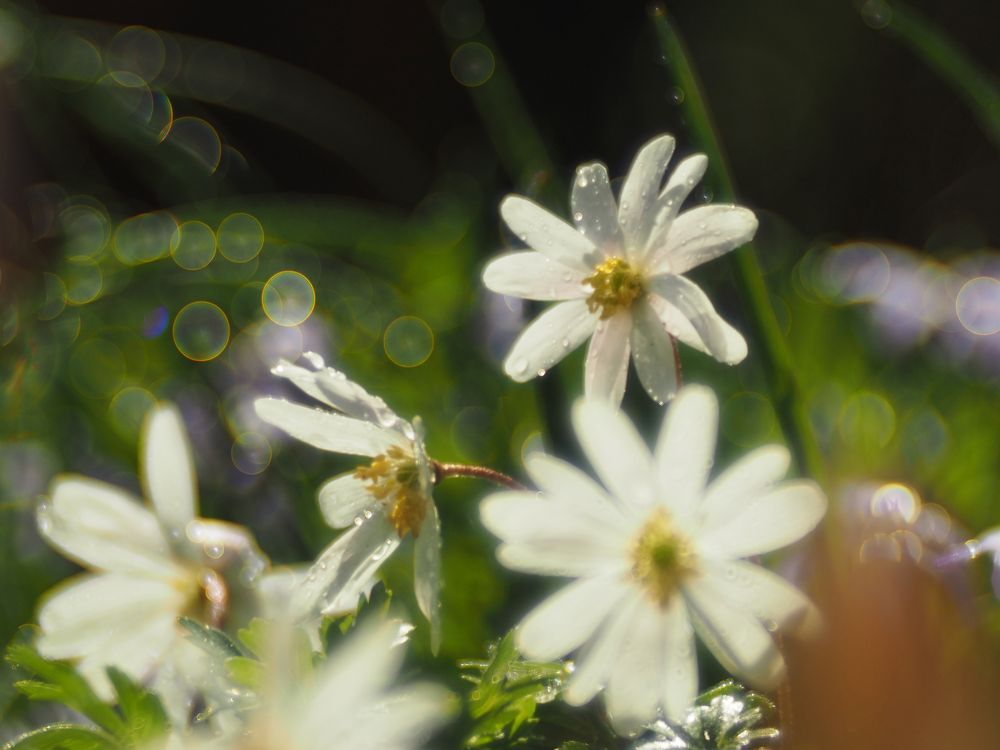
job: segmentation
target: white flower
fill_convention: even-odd
[[[152,508],[117,487],[82,476],[64,475],[54,479],[50,499],[38,507],[37,520],[40,533],[50,544],[72,560],[91,569],[45,595],[39,613],[40,635],[35,646],[47,658],[77,660],[77,667],[102,697],[109,700],[113,694],[105,669],[114,665],[136,680],[145,681],[155,674],[154,684],[174,719],[186,720],[189,699],[202,688],[197,665],[202,662],[200,651],[187,640],[177,618],[185,614],[208,621],[222,617],[228,605],[229,588],[219,571],[239,562],[240,584],[249,586],[268,565],[247,531],[229,523],[197,519],[197,489],[191,453],[184,427],[173,406],[156,406],[145,421],[141,448],[143,485]]]
[[[619,729],[628,730],[655,719],[659,708],[667,718],[680,719],[697,694],[697,672],[692,627],[728,671],[762,688],[773,687],[783,674],[783,661],[768,631],[801,618],[813,625],[817,617],[806,597],[782,578],[744,559],[787,545],[809,532],[825,513],[826,499],[812,481],[781,481],[789,464],[788,452],[780,446],[759,447],[708,484],[716,435],[718,405],[713,392],[699,385],[683,388],[668,412],[653,456],[625,416],[604,402],[579,401],[572,412],[576,434],[608,492],[579,470],[555,458],[535,453],[525,463],[540,492],[501,492],[485,499],[480,509],[484,524],[502,540],[497,558],[512,570],[577,578],[530,612],[517,630],[516,645],[530,658],[550,661],[575,651],[579,655],[564,697],[572,704],[583,704],[604,688],[608,712]]]
[[[542,374],[590,336],[585,366],[585,393],[619,403],[624,392],[630,351],[639,378],[649,395],[660,404],[674,396],[678,383],[673,337],[730,365],[742,361],[748,352],[744,338],[719,316],[702,290],[682,274],[749,241],[758,227],[752,211],[733,205],[704,205],[679,213],[681,205],[705,171],[708,159],[700,154],[684,159],[661,188],[675,139],[663,134],[641,147],[629,171],[616,206],[605,165],[596,162],[578,167],[570,200],[576,229],[528,199],[511,194],[501,204],[500,211],[509,228],[533,250],[504,254],[487,265],[483,275],[485,286],[498,293],[535,300],[558,300],[523,331],[504,362],[504,372],[520,383]]]
[[[392,412],[382,399],[370,394],[339,371],[325,366],[318,354],[305,355],[315,369],[311,370],[282,361],[272,372],[287,378],[307,394],[342,413],[334,413],[273,398],[260,398],[254,403],[259,418],[322,450],[371,457],[371,464],[329,480],[319,489],[319,506],[326,522],[335,529],[350,527],[320,554],[300,588],[296,607],[298,615],[322,614],[333,615],[355,610],[359,596],[370,589],[379,566],[396,550],[407,533],[414,537],[414,576],[417,604],[430,623],[432,648],[436,651],[440,640],[440,522],[431,494],[432,475],[419,429]]]
[[[277,750],[407,750],[422,747],[429,734],[444,723],[454,707],[452,696],[441,687],[426,682],[397,686],[397,679],[404,655],[403,645],[411,626],[388,620],[363,626],[337,647],[311,678],[291,677],[290,670],[279,666],[287,663],[274,654],[264,686],[264,705],[252,714],[246,730],[225,738],[206,742],[176,742],[174,746],[202,750],[214,750],[255,748]]]

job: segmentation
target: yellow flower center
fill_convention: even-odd
[[[390,504],[388,517],[401,539],[409,532],[416,538],[427,513],[427,500],[421,488],[420,471],[415,459],[397,446],[392,446],[386,453],[375,456],[370,465],[360,467],[353,472],[357,478],[370,483],[369,490],[377,500]]]
[[[632,575],[646,590],[653,600],[661,607],[665,607],[683,580],[696,570],[696,557],[689,540],[677,530],[666,510],[659,508],[654,511],[635,539],[631,547]]]
[[[620,257],[614,256],[606,259],[596,266],[592,275],[583,280],[594,289],[586,301],[591,313],[601,309],[600,319],[606,320],[622,309],[627,309],[644,292],[642,276]]]

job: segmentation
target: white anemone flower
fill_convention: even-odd
[[[198,666],[203,662],[200,651],[188,641],[177,620],[181,614],[218,625],[230,605],[230,588],[221,572],[233,570],[241,587],[251,586],[269,564],[248,532],[235,524],[198,518],[196,480],[189,442],[180,416],[171,405],[154,406],[144,424],[140,451],[143,486],[152,507],[115,486],[82,476],[62,475],[54,479],[50,496],[37,510],[38,529],[46,541],[70,559],[91,570],[71,579],[45,595],[39,613],[40,634],[35,647],[47,658],[76,660],[77,668],[101,697],[111,700],[113,693],[105,668],[115,666],[137,681],[151,681],[174,719],[186,720],[191,698],[206,687]]]
[[[440,641],[440,521],[431,495],[432,473],[418,422],[414,425],[397,416],[382,399],[370,394],[339,371],[325,366],[318,354],[305,354],[313,370],[281,361],[271,372],[289,379],[304,392],[341,414],[273,398],[260,398],[254,404],[260,419],[311,445],[326,451],[371,457],[370,464],[328,480],[319,490],[318,499],[323,518],[333,529],[348,528],[320,554],[304,579],[294,606],[299,617],[342,614],[356,609],[359,596],[371,589],[377,570],[408,534],[414,537],[414,584],[418,605],[431,624],[431,647],[436,651]]]
[[[271,663],[262,690],[263,705],[251,714],[245,730],[219,739],[199,742],[175,738],[172,748],[198,750],[339,750],[414,750],[423,747],[429,735],[445,723],[456,707],[453,697],[447,690],[431,683],[398,684],[397,680],[405,652],[404,645],[411,626],[392,620],[365,625],[347,637],[312,676],[290,678],[291,669],[277,667],[290,659],[280,659],[283,643],[276,644],[278,653],[270,655]]]
[[[806,596],[782,578],[745,559],[791,544],[813,529],[825,512],[826,498],[812,481],[781,481],[790,465],[787,450],[777,445],[755,449],[709,483],[716,436],[718,404],[713,392],[703,386],[686,386],[669,409],[653,456],[623,413],[600,401],[579,401],[572,411],[577,436],[607,491],[576,468],[548,455],[532,454],[525,464],[540,492],[499,492],[482,501],[482,522],[503,541],[496,556],[513,570],[575,579],[531,611],[517,629],[516,644],[529,659],[554,660],[576,651],[577,661],[563,697],[573,705],[584,704],[604,689],[607,709],[616,727],[626,732],[655,720],[659,711],[669,719],[681,719],[698,692],[693,630],[729,672],[765,690],[777,685],[785,667],[770,631],[785,625],[815,626],[819,618]]]
[[[630,355],[643,387],[658,404],[674,397],[679,383],[674,338],[727,364],[738,364],[748,354],[745,339],[721,318],[704,292],[683,274],[751,240],[758,223],[751,210],[733,205],[702,205],[680,213],[680,207],[706,170],[707,158],[699,153],[682,160],[663,185],[675,139],[663,134],[641,147],[624,181],[618,204],[612,194],[606,165],[596,162],[578,167],[570,194],[574,227],[523,196],[506,196],[499,209],[509,228],[532,249],[504,254],[491,262],[482,273],[485,285],[494,292],[533,300],[556,301],[521,333],[504,362],[505,373],[520,383],[541,375],[589,337],[585,366],[585,393],[618,404],[623,397]]]

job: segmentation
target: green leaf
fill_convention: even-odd
[[[142,746],[157,738],[166,734],[170,727],[166,713],[158,697],[135,683],[123,671],[110,666],[106,671],[118,697],[118,704],[126,724],[126,734],[132,746]]]
[[[17,688],[30,699],[59,702],[79,712],[101,727],[117,736],[123,736],[124,723],[117,713],[94,693],[88,682],[67,662],[46,660],[30,646],[24,643],[15,643],[8,647],[6,654],[7,661],[41,678],[37,680],[24,680],[16,683]]]
[[[120,750],[123,746],[119,744],[111,737],[99,731],[72,724],[54,724],[24,734],[3,746],[3,750]]]
[[[207,653],[221,660],[236,656],[243,656],[247,655],[243,649],[232,638],[222,631],[202,624],[197,621],[187,617],[179,617],[179,624],[186,629],[192,642]]]
[[[227,673],[230,679],[242,686],[257,690],[264,685],[267,674],[267,668],[261,661],[248,657],[230,657],[225,663]]]

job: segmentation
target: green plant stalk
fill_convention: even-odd
[[[894,2],[888,8],[891,15],[886,31],[910,48],[923,62],[943,79],[957,95],[964,99],[982,128],[996,146],[1000,147],[1000,88],[992,75],[976,65],[954,41],[936,28],[916,11],[901,3]]]
[[[798,461],[800,468],[822,484],[825,480],[825,465],[805,405],[804,395],[795,369],[794,362],[777,320],[757,257],[753,242],[731,254],[740,290],[750,311],[753,335],[761,353],[768,382],[785,435]],[[732,203],[735,199],[734,185],[704,97],[682,40],[663,7],[657,4],[651,7],[651,15],[658,43],[675,83],[684,93],[681,105],[693,139],[709,160],[709,179],[716,189],[717,198]]]

